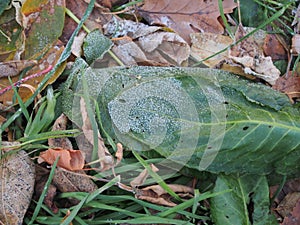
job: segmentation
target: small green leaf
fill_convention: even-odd
[[[113,44],[111,40],[106,37],[98,30],[94,30],[88,34],[84,42],[83,48],[84,50],[84,54],[89,65],[90,64],[95,60],[98,59],[101,59],[106,52],[111,48]]]
[[[232,189],[232,191],[215,197],[211,199],[211,215],[216,225],[226,225],[239,224],[248,225],[252,224],[257,225],[268,225],[276,224],[276,218],[269,213],[269,197],[268,184],[265,176],[247,175],[243,176],[233,175],[219,175],[215,186],[214,191],[218,192],[229,189]]]

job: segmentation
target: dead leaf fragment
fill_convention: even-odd
[[[286,217],[293,209],[296,205],[296,204],[300,199],[300,192],[290,192],[292,193],[288,193],[285,197],[280,203],[276,209],[276,210],[282,217]]]
[[[299,198],[295,206],[295,208],[294,206],[290,214],[286,216],[281,224],[282,225],[296,225],[300,224],[300,203]]]
[[[205,32],[207,33],[195,33],[191,34],[192,47],[191,48],[191,56],[195,58],[196,60],[201,61],[228,47],[232,44],[233,40],[228,36],[223,36],[225,35],[211,33]],[[228,54],[227,51],[225,51],[207,60],[203,61],[203,65],[204,64],[212,68],[214,67],[227,58]]]
[[[266,57],[264,56],[262,48],[261,49],[256,41],[255,41],[253,36],[251,36],[230,48],[229,54],[229,59],[233,60],[233,62],[238,64],[242,66],[243,70],[246,74],[249,74],[264,80],[268,82],[269,84],[274,85],[276,81],[280,76],[280,72],[274,65],[272,61],[271,57]],[[243,27],[239,25],[235,35],[237,41],[244,37],[247,33]]]
[[[59,159],[57,165],[59,167],[61,167],[71,171],[84,169],[83,168],[85,163],[83,153],[79,150],[74,150],[57,148],[53,149],[49,149],[43,152],[41,152],[39,157],[41,158],[49,164],[52,165],[59,156]]]
[[[172,202],[171,198],[163,188],[159,185],[153,185],[144,188],[140,190],[136,190],[136,193],[135,197],[139,199],[148,201],[157,204],[172,207],[177,205],[176,203]],[[176,193],[180,195],[192,197],[193,193],[194,193],[194,189],[184,185],[174,184],[169,184],[168,186]]]
[[[114,165],[114,160],[112,156],[106,147],[102,138],[100,134],[99,129],[97,134],[98,140],[98,155],[101,167],[101,171],[105,171],[111,169]],[[94,143],[94,138],[93,131],[90,120],[87,113],[85,101],[82,97],[80,100],[80,108],[82,116],[83,123],[82,128],[83,134],[84,132],[85,137],[92,146]],[[89,149],[89,152],[86,152],[87,156],[91,156],[92,155],[91,151],[94,149]]]
[[[35,60],[14,60],[16,61],[0,62],[0,77],[5,77],[18,75],[20,72],[26,68],[37,64],[37,61]]]
[[[34,164],[29,157],[25,151],[21,150],[18,153],[10,155],[1,159],[0,164],[0,172],[1,176],[0,183],[0,194],[1,198],[0,205],[0,220],[1,224],[9,225],[22,224],[24,216],[30,203],[34,188],[35,174],[35,169]],[[10,144],[6,142],[2,142],[3,145]]]
[[[141,173],[130,182],[131,187],[134,188],[138,187],[139,186],[143,185],[148,176],[148,170],[146,169],[144,169]],[[151,170],[154,172],[158,172],[159,170],[158,168],[153,165],[155,164],[150,164]]]
[[[167,0],[163,1],[157,0],[146,0],[141,8],[138,9],[138,11],[143,18],[147,20],[149,24],[154,25],[163,25],[172,29],[178,33],[183,39],[190,43],[190,39],[189,34],[197,32],[208,32],[220,34],[224,32],[224,28],[217,18],[220,16],[218,1],[192,0],[185,0],[177,1]],[[234,8],[238,5],[232,0],[223,0],[223,8],[224,14],[232,13]]]
[[[281,76],[272,87],[274,89],[282,92],[286,94],[287,94],[291,101],[292,102],[294,102],[293,98],[300,98],[300,76],[299,76],[296,74],[293,75],[293,72],[291,71],[285,76]]]
[[[48,145],[53,148],[71,149],[73,149],[73,147],[71,142],[67,137],[64,137],[60,138],[49,138],[48,141]],[[56,120],[52,128],[52,131],[56,131],[60,130],[61,131],[66,130],[68,118],[63,114],[61,114]]]

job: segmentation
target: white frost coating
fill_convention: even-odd
[[[131,121],[130,115],[131,111],[144,110],[143,107],[152,108],[158,105],[151,101],[154,99],[160,99],[161,102],[166,102],[166,104],[161,103],[161,108],[157,108],[151,115],[151,117],[142,118],[140,125],[145,125],[149,129],[151,129],[144,141],[152,148],[154,148],[160,144],[161,144],[165,137],[167,129],[168,118],[161,115],[174,115],[174,109],[180,118],[178,122],[181,129],[180,131],[178,144],[170,156],[161,164],[170,165],[171,161],[180,161],[181,167],[188,161],[193,154],[197,145],[200,128],[199,126],[195,127],[194,124],[199,122],[198,114],[193,101],[190,97],[180,85],[180,82],[173,78],[159,78],[158,76],[156,80],[146,82],[138,84],[120,94],[119,96],[108,104],[109,112],[117,134],[119,139],[126,142],[126,135],[131,129],[134,130],[140,129]],[[178,159],[178,157],[183,149],[185,149],[185,157]],[[131,143],[124,143],[125,145],[130,146]],[[171,106],[164,106],[167,104]],[[173,110],[169,107],[172,106]]]

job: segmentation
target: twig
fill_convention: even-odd
[[[46,69],[44,70],[39,72],[26,77],[16,82],[11,85],[6,87],[6,88],[0,90],[0,95],[1,95],[12,89],[14,87],[18,87],[23,83],[29,80],[43,75],[49,72],[50,72],[53,67],[51,65]]]

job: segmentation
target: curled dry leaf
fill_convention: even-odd
[[[97,128],[98,146],[98,155],[101,166],[101,171],[105,171],[111,169],[114,165],[114,160],[110,153],[106,147],[98,129]],[[93,135],[93,131],[90,120],[87,113],[85,101],[82,97],[80,100],[80,108],[82,116],[83,123],[82,128],[85,137],[92,146],[94,143]],[[85,153],[89,156],[93,155],[92,154],[91,151],[93,150],[92,148],[86,150],[90,151]]]
[[[0,163],[0,172],[1,176],[0,183],[0,194],[1,198],[0,205],[0,223],[7,225],[23,224],[23,218],[31,201],[31,197],[33,193],[35,176],[35,169],[34,164],[29,157],[25,151],[21,150],[18,153],[9,155],[1,158]],[[5,146],[15,145],[15,143],[3,142],[2,141],[2,145]]]
[[[168,66],[172,65],[177,66],[184,66],[187,62],[190,52],[190,48],[186,41],[177,34],[170,32],[163,32],[160,27],[154,26],[148,26],[144,24],[126,20],[113,19],[104,26],[106,35],[114,35],[114,37],[124,37],[124,38],[115,40],[115,44],[113,50],[125,65],[137,65]],[[115,30],[117,26],[119,30]]]
[[[175,31],[185,40],[190,44],[190,39],[189,34],[197,32],[207,32],[216,33],[220,34],[224,32],[224,28],[217,18],[220,16],[218,1],[190,0],[185,0],[177,1],[167,0],[163,1],[155,0],[146,0],[141,8],[138,9],[138,11],[143,18],[147,20],[151,24],[155,24],[167,26]],[[233,0],[222,0],[223,6],[223,10],[225,14],[231,13],[237,5]]]
[[[64,137],[60,138],[49,138],[48,141],[48,145],[53,148],[71,149],[73,149],[73,147],[71,142],[67,137]],[[66,130],[68,118],[63,114],[61,114],[56,120],[52,128],[52,131],[56,131],[60,130],[61,131]]]
[[[163,188],[159,185],[154,185],[152,186],[146,187],[140,190],[136,190],[136,198],[148,201],[156,204],[168,206],[172,207],[177,205],[175,203],[171,201],[171,198]],[[185,196],[192,197],[194,190],[193,188],[184,185],[174,184],[169,184],[168,186],[176,193],[181,194]]]
[[[261,31],[231,47],[228,52],[223,52],[203,62],[207,66],[221,69],[241,75],[251,79],[259,78],[264,80],[273,85],[274,85],[276,80],[279,78],[280,72],[273,64],[271,57],[265,57],[263,51],[264,41],[266,36],[265,32]],[[229,47],[234,42],[227,36],[218,34],[205,33],[201,34],[191,34],[192,39],[191,56],[197,60],[201,61]],[[252,29],[246,29],[240,26],[236,33],[236,41],[242,38]]]
[[[80,150],[60,149],[62,148],[51,149],[51,148],[43,152],[41,152],[39,157],[41,158],[49,164],[52,165],[59,156],[59,159],[57,165],[59,167],[61,167],[71,171],[84,169],[83,168],[85,163],[83,154]]]
[[[234,62],[242,66],[243,70],[246,74],[249,74],[262,79],[268,82],[269,84],[274,85],[276,81],[280,76],[280,72],[273,64],[271,57],[265,57],[262,50],[254,39],[255,37],[251,36],[237,44],[232,47],[229,52],[229,58]],[[240,25],[239,25],[235,35],[237,41],[244,37],[247,33],[245,29]]]
[[[143,185],[148,176],[148,172],[147,169],[144,169],[141,173],[130,182],[131,187],[135,188],[139,186]],[[159,170],[158,168],[153,165],[155,164],[150,164],[151,170],[154,172],[158,172]]]

